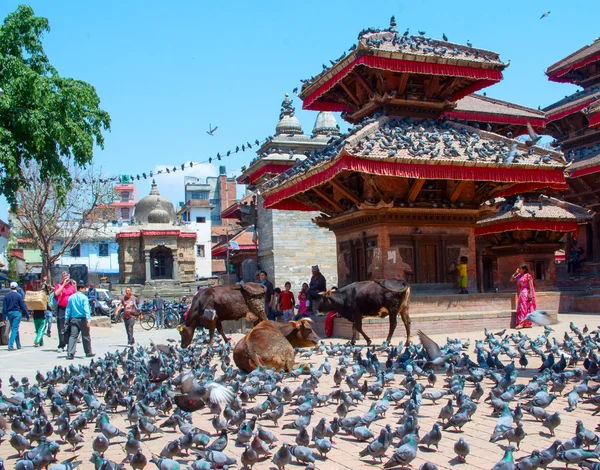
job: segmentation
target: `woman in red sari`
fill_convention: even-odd
[[[515,327],[516,329],[531,328],[532,323],[524,318],[536,309],[536,299],[533,279],[529,272],[526,264],[522,264],[512,276],[510,281],[517,280],[517,295],[518,301],[517,305]]]

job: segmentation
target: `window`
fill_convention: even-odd
[[[73,257],[80,257],[81,255],[81,251],[80,244],[75,244],[77,245],[72,246],[70,250],[70,256]]]
[[[211,222],[215,224],[220,225],[221,223],[221,217],[218,215],[212,215],[211,218]]]
[[[99,257],[108,257],[109,255],[109,247],[108,243],[100,243],[99,246]]]
[[[196,217],[196,223],[206,223],[206,217]]]
[[[128,208],[122,208],[121,211],[121,217],[124,219],[129,219],[130,215],[130,209]]]
[[[191,191],[190,194],[190,199],[195,200],[208,200],[209,198],[209,191]]]
[[[197,245],[197,257],[205,257],[205,246],[203,245]]]
[[[212,198],[214,199],[210,199],[209,202],[211,204],[220,204],[220,199],[216,198]]]
[[[543,261],[535,261],[534,264],[534,272],[535,280],[545,280],[545,262]]]
[[[127,191],[123,191],[121,194],[121,201],[125,202],[129,201],[130,195],[131,194]]]

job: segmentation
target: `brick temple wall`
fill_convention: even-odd
[[[310,281],[312,265],[319,265],[320,269],[327,281],[328,286],[337,285],[338,281],[335,234],[325,229],[317,227],[311,220],[319,214],[316,212],[284,211],[280,210],[264,210],[263,205],[263,199],[259,197],[258,206],[259,260],[262,268],[268,273],[270,279],[276,287],[283,287],[286,281],[292,282],[292,291],[297,293],[301,287],[302,283]]]

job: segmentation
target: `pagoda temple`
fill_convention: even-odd
[[[500,208],[484,203],[497,198],[530,200],[537,192],[567,190],[564,173],[567,166],[562,153],[512,138],[526,131],[528,121],[534,127],[544,124],[543,113],[473,93],[499,81],[506,66],[494,52],[425,37],[398,33],[394,19],[386,30],[368,29],[359,33],[358,44],[319,74],[305,81],[300,94],[305,109],[341,112],[343,118],[354,125],[352,131],[335,139],[330,145],[265,183],[263,187],[264,208],[299,211],[319,211],[315,223],[332,231],[336,235],[339,285],[367,279],[403,277],[412,283],[454,287],[456,265],[462,255],[469,259],[469,290],[475,292],[485,276],[495,276],[483,265],[484,252],[490,245],[482,231],[477,242],[478,222],[494,215]],[[538,232],[553,231],[563,235],[575,229],[574,225],[539,218],[535,225]],[[517,216],[503,222],[501,232],[522,231],[530,238],[532,231]]]
[[[545,132],[553,136],[568,160],[572,162],[567,178],[569,189],[564,195],[565,200],[586,206],[595,212],[594,219],[580,235],[576,243],[585,250],[586,259],[596,263],[600,262],[600,188],[600,38],[550,66],[546,71],[549,80],[564,83],[570,83],[581,87],[582,89],[549,106],[544,109],[547,117]],[[567,247],[567,251],[575,245],[574,241]],[[600,276],[599,266],[596,274]]]

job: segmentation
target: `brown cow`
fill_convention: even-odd
[[[266,320],[265,303],[266,288],[260,284],[248,282],[231,286],[210,287],[199,291],[194,297],[189,311],[185,318],[184,323],[180,324],[178,328],[181,336],[181,346],[185,348],[191,343],[196,328],[200,327],[209,328],[211,344],[214,338],[215,327],[227,343],[228,339],[225,335],[221,322],[227,320],[238,320],[244,318],[254,325]]]
[[[311,320],[307,319],[283,323],[272,321],[263,321],[256,326],[237,343],[234,349],[233,356],[235,364],[243,371],[249,373],[260,366],[270,369],[281,370],[288,372],[294,369],[295,360],[294,348],[313,347],[319,345],[320,339],[312,329]]]

